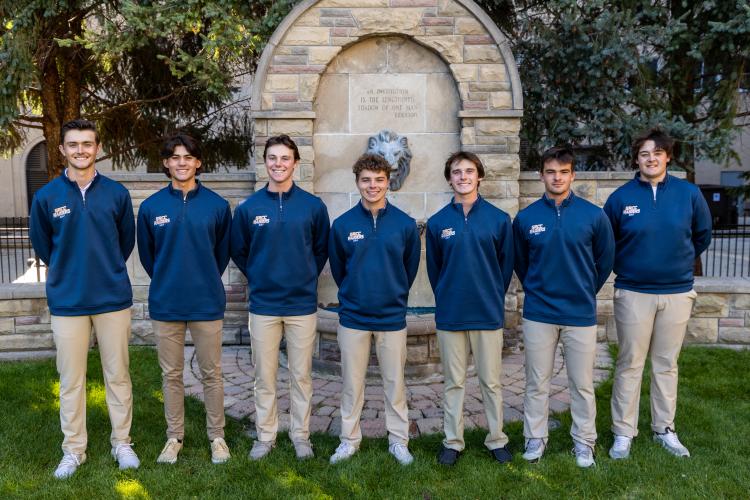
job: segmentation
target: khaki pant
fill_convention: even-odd
[[[464,450],[464,414],[463,409],[466,377],[470,351],[473,355],[475,367],[479,380],[489,431],[484,442],[485,446],[491,450],[505,446],[509,440],[503,431],[503,406],[501,380],[502,376],[502,359],[503,330],[457,331],[436,330],[441,356],[444,380],[444,428],[445,438],[443,443],[445,447],[459,451]]]
[[[162,385],[165,417],[167,424],[167,437],[182,440],[184,436],[184,386],[183,379],[185,333],[189,328],[194,345],[202,380],[206,417],[207,432],[209,441],[224,436],[225,417],[224,412],[224,398],[221,359],[222,353],[222,320],[206,321],[172,321],[168,322],[153,320],[153,326],[157,342],[159,363],[162,371]]]
[[[341,366],[343,382],[343,391],[341,397],[341,416],[342,422],[340,438],[342,442],[347,442],[355,448],[359,448],[362,438],[360,419],[364,401],[365,378],[370,355],[371,337],[375,338],[375,348],[381,375],[383,381],[386,423],[390,444],[400,443],[406,445],[409,439],[409,427],[407,401],[404,379],[404,370],[406,359],[406,329],[395,331],[367,331],[352,329],[338,325],[337,338],[341,354]]]
[[[573,440],[594,447],[597,439],[596,424],[596,409],[593,376],[596,354],[597,326],[575,327],[537,322],[523,319],[523,332],[525,356],[526,387],[524,401],[524,437],[546,439],[548,435],[549,391],[558,339],[562,341],[564,357],[569,384],[572,420],[571,433]]]
[[[694,291],[672,294],[645,294],[616,288],[614,298],[615,316],[619,346],[611,404],[613,423],[612,430],[617,435],[632,437],[638,435],[638,422],[640,391],[644,366],[648,354],[651,360],[651,427],[654,432],[663,433],[667,427],[674,429],[678,380],[678,368],[677,363],[695,298],[698,294]]]
[[[294,316],[265,316],[251,313],[249,318],[252,354],[252,360],[255,367],[255,382],[254,386],[256,410],[256,430],[259,441],[275,441],[278,430],[278,415],[276,395],[276,379],[279,362],[279,349],[282,335],[286,338],[288,365],[290,376],[290,414],[291,418],[289,435],[292,441],[307,441],[309,437],[309,421],[311,412],[312,386],[312,357],[316,336],[317,314]]]
[[[60,376],[60,415],[61,427],[64,437],[62,448],[64,453],[83,454],[87,447],[86,412],[86,383],[87,361],[91,332],[93,326],[98,343],[105,385],[106,401],[112,428],[110,438],[111,446],[130,442],[129,434],[132,420],[132,387],[129,372],[129,357],[128,346],[131,330],[131,312],[129,308],[118,311],[86,316],[51,316],[51,326],[57,351],[56,358],[57,369]]]

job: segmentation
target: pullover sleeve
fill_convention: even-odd
[[[346,275],[346,253],[337,234],[338,230],[336,224],[334,223],[329,236],[328,256],[332,275],[338,287],[341,287]]]
[[[231,211],[228,204],[225,204],[221,215],[221,219],[216,229],[216,245],[214,251],[216,261],[218,269],[221,274],[225,271],[230,259],[230,250],[231,228],[232,219],[231,215]]]
[[[497,243],[496,248],[498,261],[503,275],[504,287],[506,294],[512,278],[514,263],[514,258],[513,237],[511,225],[509,217],[505,215],[501,222],[501,238]]]
[[[130,194],[126,191],[123,196],[121,204],[121,208],[118,221],[119,241],[120,249],[124,260],[127,260],[135,247],[136,234],[136,229],[135,218]]]
[[[313,237],[313,251],[316,263],[318,275],[321,272],[328,258],[328,244],[330,229],[330,221],[325,204],[321,202],[314,218]]]
[[[429,281],[434,292],[436,290],[442,267],[442,252],[439,244],[439,240],[434,233],[434,229],[428,224],[426,232],[425,243],[426,241],[426,263]]]
[[[404,256],[404,263],[407,274],[408,284],[411,287],[416,277],[418,271],[421,249],[419,230],[415,222],[407,229],[406,242]]]
[[[155,251],[155,244],[149,217],[146,208],[142,206],[138,213],[137,238],[138,252],[141,264],[148,275],[152,278],[154,265]]]
[[[528,243],[523,232],[518,215],[513,222],[514,262],[514,269],[522,285],[525,280],[529,265],[528,255],[529,255]]]
[[[38,196],[35,196],[33,200],[30,214],[29,229],[29,234],[33,248],[36,254],[46,265],[50,265],[50,260],[52,248],[52,228],[46,215],[46,211]]]
[[[695,257],[698,258],[702,252],[706,250],[711,242],[712,224],[712,218],[707,204],[702,194],[699,192],[694,195],[693,200],[692,237],[692,241],[695,252]]]
[[[618,211],[615,206],[616,203],[613,199],[613,195],[610,195],[605,204],[603,209],[610,222],[611,228],[616,241],[619,232],[619,216]]]
[[[593,243],[593,254],[597,274],[596,287],[597,294],[606,281],[612,271],[614,263],[615,251],[614,237],[609,219],[606,215],[602,212],[598,220]]]
[[[247,263],[251,238],[250,232],[247,223],[247,217],[243,209],[242,204],[235,209],[234,217],[231,224],[230,237],[230,254],[232,260],[247,279]]]

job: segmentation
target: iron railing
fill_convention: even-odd
[[[37,282],[44,281],[45,277],[44,264],[36,257],[29,238],[29,217],[0,217],[0,283],[25,282]]]
[[[709,247],[701,256],[703,271],[703,276],[718,277],[750,277],[750,225],[715,225],[712,232],[712,241]]]

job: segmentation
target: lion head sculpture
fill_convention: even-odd
[[[366,153],[377,154],[385,158],[391,166],[390,183],[390,190],[395,191],[400,189],[409,173],[412,154],[409,148],[407,138],[392,131],[388,130],[382,130],[376,135],[368,138],[368,147]]]

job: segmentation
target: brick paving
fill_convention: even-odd
[[[234,418],[254,421],[255,409],[253,394],[254,369],[251,363],[248,346],[224,346],[222,359],[224,380],[226,413]],[[442,431],[442,376],[436,375],[428,379],[407,382],[410,432],[413,437]],[[310,424],[312,432],[326,432],[337,436],[341,427],[340,410],[340,395],[342,388],[340,377],[332,375],[313,374],[314,395]],[[523,396],[525,383],[524,358],[522,351],[503,355],[503,376],[504,421],[521,421],[523,413]],[[382,387],[378,379],[368,379],[365,391],[365,400],[361,424],[363,434],[368,437],[381,437],[386,435],[384,420]],[[561,349],[559,345],[556,354],[550,394],[550,411],[561,412],[569,409],[570,399],[566,372]],[[477,376],[467,377],[465,403],[465,427],[486,427],[481,395]],[[280,431],[289,430],[289,374],[287,369],[280,365],[277,386]],[[186,393],[202,399],[202,389],[197,361],[193,347],[186,347],[186,364],[184,376]],[[597,384],[607,378],[612,362],[606,342],[597,345],[594,379]]]

